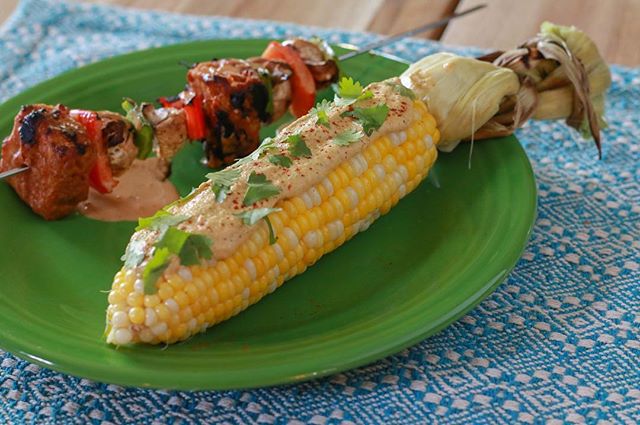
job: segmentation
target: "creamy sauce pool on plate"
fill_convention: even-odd
[[[157,158],[151,158],[144,160],[136,160],[128,171],[118,178],[119,182],[111,194],[103,194],[90,189],[88,199],[78,205],[78,211],[82,214],[91,218],[103,221],[136,221],[140,217],[151,216],[163,207],[179,198],[179,194],[174,186],[165,176]]]

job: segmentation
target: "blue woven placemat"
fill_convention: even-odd
[[[532,122],[517,133],[533,164],[539,188],[539,216],[524,255],[505,283],[474,311],[438,335],[400,353],[369,366],[308,383],[248,391],[206,392],[179,392],[130,389],[88,381],[45,370],[0,351],[0,423],[198,423],[202,422],[299,424],[376,423],[577,423],[634,423],[640,420],[640,138],[640,70],[613,66],[614,82],[609,94],[607,119],[611,127],[604,132],[604,159],[597,161],[594,148],[559,123]],[[373,40],[373,35],[302,27],[271,22],[192,17],[45,0],[25,0],[0,31],[0,101],[65,70],[123,52],[201,38],[244,38],[318,34],[333,42],[360,44]],[[406,40],[385,50],[411,61],[446,47],[423,40]],[[478,53],[472,48],[447,48],[462,54]]]

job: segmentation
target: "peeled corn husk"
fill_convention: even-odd
[[[530,116],[535,106],[535,97],[528,85],[522,85],[517,75],[511,70],[471,58],[462,57],[449,53],[438,53],[426,57],[413,64],[401,76],[402,83],[413,90],[427,105],[439,124],[441,135],[440,149],[447,152],[455,148],[460,141],[472,137],[479,138],[496,137],[510,134]]]
[[[609,68],[588,36],[574,27],[566,27],[544,22],[540,33],[517,48],[506,52],[499,51],[475,59],[462,57],[448,53],[440,53],[429,56],[413,64],[401,76],[402,83],[413,90],[427,105],[438,121],[442,137],[439,149],[450,152],[461,140],[480,139],[510,135],[529,118],[542,119],[558,119],[565,118],[568,125],[592,135],[600,153],[600,128],[604,123],[604,95],[611,82]]]

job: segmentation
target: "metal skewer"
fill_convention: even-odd
[[[0,173],[0,180],[20,173],[25,171],[29,169],[28,165],[23,167],[11,169],[2,173]]]
[[[486,4],[480,4],[464,11],[456,13],[444,18],[401,33],[396,34],[364,46],[357,50],[346,53],[338,57],[339,62],[345,60],[355,57],[373,50],[393,43],[403,38],[410,37],[422,33],[431,29],[442,27],[452,20],[469,14],[486,7]],[[23,172],[28,170],[29,166],[23,166],[25,167],[16,168],[0,173],[0,180]]]
[[[466,10],[451,15],[441,19],[421,26],[407,31],[390,36],[364,46],[354,51],[346,53],[338,57],[338,61],[342,61],[366,53],[374,49],[394,43],[400,39],[413,36],[429,30],[441,27],[445,25],[452,20],[469,14],[486,7],[486,4],[481,4]]]

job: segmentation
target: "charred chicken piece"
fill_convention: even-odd
[[[235,159],[248,155],[258,146],[261,123],[271,121],[270,100],[270,94],[258,71],[247,60],[231,59],[223,59],[198,64],[188,72],[187,78],[191,90],[202,99],[204,112],[209,130],[205,143],[205,150],[208,166],[213,167],[229,164]]]
[[[283,45],[292,47],[300,56],[310,71],[315,81],[317,90],[322,89],[338,81],[339,75],[339,68],[333,52],[329,45],[325,42],[320,40],[312,41],[300,38],[295,38],[282,43]]]
[[[36,104],[24,106],[15,118],[13,131],[3,142],[0,164],[0,172],[29,165],[29,170],[9,178],[8,182],[23,201],[30,205],[34,212],[49,220],[54,220],[67,215],[75,210],[77,204],[87,198],[89,187],[89,172],[95,161],[96,151],[88,138],[85,128],[69,116],[69,110],[61,105],[53,106]]]

